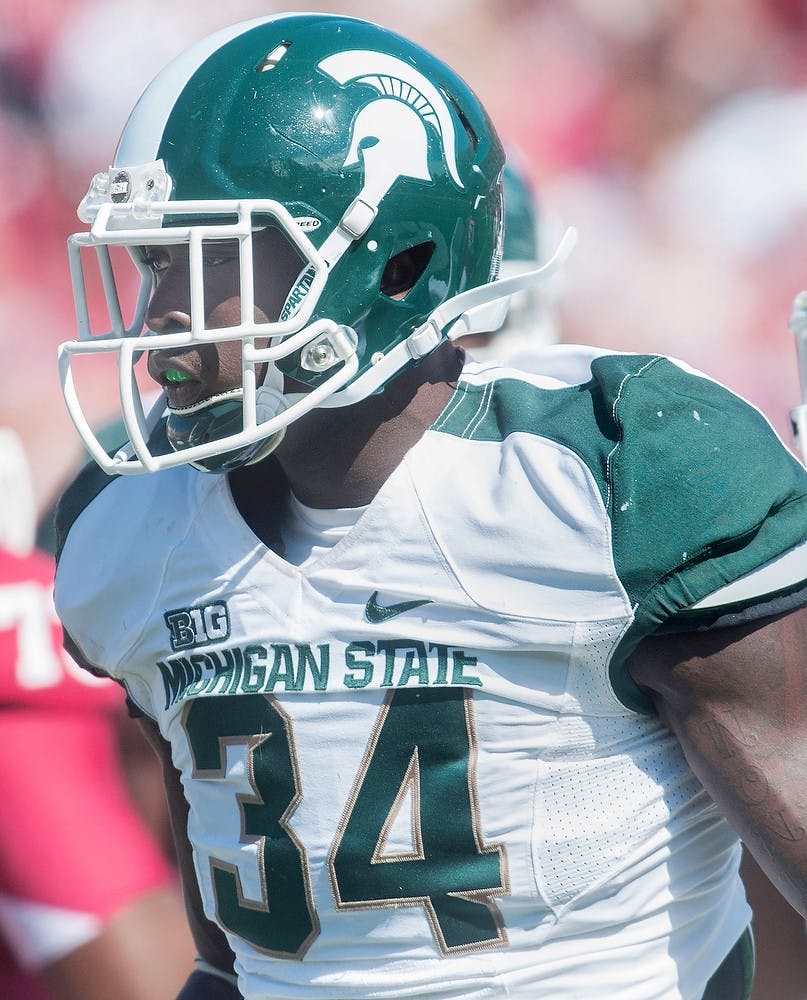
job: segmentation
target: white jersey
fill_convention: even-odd
[[[751,917],[737,873],[739,843],[624,667],[640,638],[662,627],[694,627],[716,611],[691,610],[712,593],[799,548],[807,522],[807,475],[758,413],[718,385],[665,359],[554,347],[552,373],[541,375],[470,365],[445,409],[338,544],[298,568],[255,538],[234,505],[227,478],[186,468],[112,481],[77,514],[64,546],[55,589],[60,616],[89,662],[124,682],[131,698],[169,740],[190,807],[188,830],[206,912],[228,934],[242,993],[248,998],[515,997],[567,1000],[613,995],[621,1000],[695,1000]],[[807,579],[803,548],[783,586],[783,592]]]

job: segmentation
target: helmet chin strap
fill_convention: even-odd
[[[288,396],[283,393],[284,376],[274,363],[269,362],[264,381],[255,391],[256,411],[256,420],[259,425],[275,417],[290,405]],[[285,435],[286,427],[284,426],[267,438],[264,447],[246,464],[253,464],[265,457],[279,445]]]
[[[577,229],[568,227],[551,258],[539,268],[469,289],[443,302],[407,339],[379,358],[370,369],[351,383],[324,400],[320,405],[324,408],[350,405],[365,398],[382,386],[409,362],[427,356],[446,336],[450,341],[474,333],[496,331],[502,324],[506,316],[509,297],[518,291],[549,278],[564,264],[573,249],[577,239]]]
[[[274,363],[269,362],[267,368],[263,383],[256,390],[256,416],[258,423],[264,422],[285,408],[283,389],[284,383],[284,376]]]
[[[452,340],[469,334],[496,330],[505,319],[509,297],[516,292],[547,279],[560,268],[573,249],[577,236],[575,228],[568,228],[552,257],[539,268],[469,289],[443,302],[407,339],[379,358],[368,371],[355,380],[329,395],[325,385],[304,394],[283,393],[284,376],[273,361],[268,362],[264,382],[255,389],[255,419],[257,426],[268,423],[293,406],[302,406],[301,414],[315,407],[332,408],[350,405],[366,398],[382,386],[409,362],[426,356],[446,337]],[[286,426],[281,426],[267,436],[245,464],[253,464],[269,454],[281,442]],[[149,432],[164,411],[165,399],[163,394],[143,422]],[[136,450],[129,443],[114,456],[113,463],[119,467],[133,457]]]

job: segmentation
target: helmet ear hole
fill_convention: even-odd
[[[427,241],[401,251],[393,256],[388,260],[381,277],[380,290],[382,294],[399,301],[403,300],[415,285],[425,270],[435,250],[435,242]]]

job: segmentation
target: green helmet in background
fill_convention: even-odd
[[[467,309],[502,296],[493,284],[501,259],[503,150],[485,111],[460,76],[424,49],[384,28],[357,19],[321,14],[295,14],[257,19],[217,32],[183,53],[156,77],[132,112],[110,169],[96,176],[78,211],[91,230],[68,241],[80,337],[59,349],[63,386],[70,413],[92,456],[110,473],[146,472],[188,462],[208,471],[224,471],[261,458],[279,439],[288,424],[316,406],[350,405],[381,389],[388,380],[432,350]],[[174,447],[161,453],[148,438],[165,404],[145,412],[133,367],[145,352],[226,340],[243,341],[243,388],[183,412],[167,410],[168,437]],[[130,445],[108,458],[85,418],[70,370],[78,357],[114,352],[119,363],[121,410]],[[190,329],[158,334],[143,329],[154,278],[141,253],[144,245],[187,243],[190,262]],[[241,258],[241,322],[237,327],[206,329],[202,274],[205,240],[237,239]],[[110,329],[92,329],[84,265],[88,250],[97,254],[109,305]],[[140,290],[130,316],[125,316],[110,247],[125,246],[139,273]],[[271,274],[252,273],[252,234],[277,229],[280,264]],[[285,287],[276,290],[277,314],[255,322],[253,305],[264,282],[280,281],[285,274]],[[284,376],[290,376],[307,389],[294,395],[284,391]]]
[[[462,341],[475,360],[514,363],[523,367],[531,351],[558,342],[559,333],[555,299],[557,289],[532,283],[510,296],[505,317],[498,329],[473,335]],[[524,159],[516,152],[508,150],[503,176],[505,230],[500,278],[505,279],[538,268],[548,245],[547,231],[550,227],[539,203],[538,195]]]
[[[534,263],[539,260],[540,222],[537,195],[532,182],[523,165],[514,157],[508,157],[503,174],[505,214],[505,238],[503,250],[503,261],[510,261]]]

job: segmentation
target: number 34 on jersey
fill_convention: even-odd
[[[400,690],[387,694],[328,855],[330,880],[337,910],[415,905],[424,907],[437,945],[444,954],[494,947],[507,939],[499,911],[491,898],[508,892],[505,847],[482,843],[475,780],[476,743],[471,692],[451,689]],[[218,922],[266,954],[300,960],[320,932],[305,849],[289,823],[302,795],[291,719],[273,695],[254,694],[240,697],[199,697],[185,707],[182,724],[188,739],[195,779],[225,780],[226,747],[239,744],[246,748],[247,775],[253,793],[235,796],[241,816],[241,841],[256,844],[262,900],[246,899],[238,867],[212,857],[209,866]],[[411,852],[386,850],[390,830],[406,799],[411,803]]]

